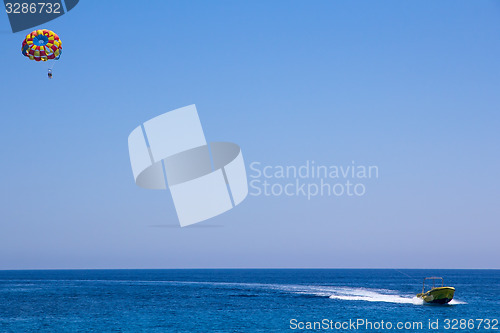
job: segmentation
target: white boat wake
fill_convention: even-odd
[[[271,290],[276,292],[323,297],[327,297],[334,300],[351,301],[384,302],[389,303],[404,304],[423,305],[424,301],[411,294],[401,295],[400,291],[384,289],[366,288],[339,286],[305,285],[277,284],[255,283],[214,282],[204,281],[161,281],[127,280],[67,280],[71,282],[100,282],[114,284],[118,283],[131,285],[159,285],[163,284],[180,285],[204,285],[208,287],[254,291],[259,290]],[[468,303],[454,299],[447,304],[452,305],[466,304]]]
[[[424,305],[423,300],[412,295],[400,295],[398,291],[383,289],[357,288],[351,287],[319,286],[284,285],[275,285],[275,289],[299,294],[319,296],[337,300],[352,301],[383,302],[390,303]],[[451,300],[450,305],[463,304],[467,304],[467,303],[455,300]]]
[[[405,295],[401,295],[399,291],[385,289],[361,288],[342,286],[299,285],[275,284],[247,283],[206,282],[185,282],[183,283],[204,284],[221,287],[256,290],[254,289],[271,290],[288,293],[324,297],[328,297],[331,299],[347,301],[356,301],[379,302],[402,304],[424,305],[424,301],[411,294]],[[453,299],[448,305],[468,304],[467,303]]]

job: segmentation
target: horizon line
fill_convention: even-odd
[[[288,268],[261,268],[255,267],[245,268],[223,267],[213,268],[208,267],[204,268],[30,268],[8,269],[0,269],[0,272],[7,271],[81,271],[96,270],[94,271],[103,270],[116,270],[114,271],[123,270],[500,270],[500,268],[351,268],[347,267],[339,268],[327,268],[323,267],[309,268],[292,267]]]

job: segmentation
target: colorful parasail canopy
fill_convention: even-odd
[[[27,57],[31,60],[40,61],[46,61],[51,59],[58,60],[62,53],[62,43],[57,34],[52,31],[44,29],[40,29],[34,31],[27,35],[25,39],[22,44],[22,54]]]

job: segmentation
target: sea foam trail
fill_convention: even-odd
[[[312,286],[295,286],[296,292],[302,294],[309,294],[319,296],[328,297],[332,299],[348,301],[357,301],[380,302],[407,304],[421,304],[423,301],[410,295],[399,295],[397,291],[381,289],[358,288],[348,287]]]
[[[216,282],[172,281],[172,283],[187,284],[202,284],[225,288],[232,288],[252,290],[260,289],[261,290],[272,290],[287,293],[315,296],[347,301],[356,301],[381,302],[403,304],[423,305],[425,301],[412,295],[400,295],[398,291],[383,289],[360,288],[341,286],[300,285],[280,284],[244,283]],[[450,305],[467,304],[466,302],[459,301],[454,299],[449,303]]]
[[[284,293],[325,297],[338,300],[351,301],[384,302],[389,303],[423,305],[423,300],[412,295],[400,295],[398,291],[383,289],[361,288],[342,286],[301,285],[281,284],[251,283],[220,282],[202,281],[173,281],[135,280],[42,280],[45,281],[65,281],[73,283],[76,282],[99,282],[113,284],[144,285],[161,285],[165,284],[176,285],[205,285],[211,287],[227,289],[252,290],[270,290]],[[468,304],[465,302],[454,299],[449,303],[451,305]]]
[[[357,301],[380,302],[394,303],[407,304],[416,304],[415,297],[408,297],[395,294],[386,294],[379,291],[374,290],[362,289],[352,288],[354,289],[347,289],[338,291],[330,296],[328,296],[332,299],[349,300]]]
[[[239,286],[240,288],[259,289],[268,289],[287,293],[307,295],[322,297],[328,297],[332,299],[351,301],[384,302],[389,303],[423,305],[425,301],[412,295],[400,295],[398,291],[383,289],[378,289],[329,286],[301,285],[260,284],[244,283],[241,284],[235,283],[231,286]],[[451,305],[468,304],[454,299],[449,304]]]
[[[296,292],[303,294],[309,294],[319,296],[327,296],[331,299],[350,301],[384,302],[389,303],[421,305],[425,304],[423,300],[412,295],[400,295],[397,291],[382,289],[358,288],[349,287],[305,286],[295,286]],[[468,304],[454,299],[449,304],[451,305]]]

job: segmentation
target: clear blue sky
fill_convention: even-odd
[[[40,27],[54,30],[62,39],[64,52],[50,81],[46,77],[47,65],[30,61],[21,55],[20,47],[26,31],[12,35],[5,12],[0,13],[2,49],[1,114],[0,269],[62,268],[299,267],[500,268],[499,154],[500,136],[500,1],[485,1],[87,1],[83,0],[69,13]],[[240,144],[247,167],[255,160],[265,164],[303,164],[307,159],[326,165],[371,164],[379,166],[379,178],[368,183],[366,196],[358,198],[248,197],[240,206],[197,227],[180,228],[169,192],[143,190],[134,184],[127,149],[127,135],[139,124],[163,112],[195,103],[208,141],[230,141]]]

